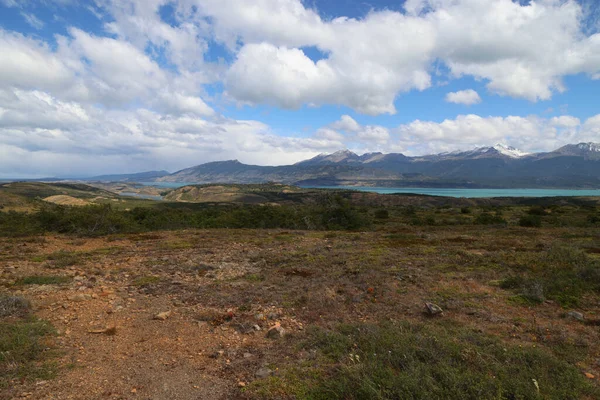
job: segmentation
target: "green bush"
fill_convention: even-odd
[[[327,196],[317,204],[272,206],[254,205],[215,205],[167,204],[156,207],[138,207],[129,211],[112,209],[110,205],[78,207],[68,207],[52,205],[45,205],[38,213],[0,213],[0,236],[22,236],[40,234],[51,232],[84,236],[96,236],[125,233],[135,233],[159,230],[172,230],[194,228],[230,228],[269,229],[354,230],[367,228],[372,224],[368,213],[362,212],[340,196]],[[67,262],[73,262],[65,256],[63,260]]]
[[[508,222],[504,219],[499,213],[493,214],[489,212],[483,212],[477,216],[474,222],[475,224],[480,225],[504,225]]]
[[[548,211],[543,207],[538,205],[539,206],[533,206],[528,210],[528,214],[530,215],[543,216],[549,215]]]
[[[522,216],[519,220],[519,226],[524,227],[541,227],[542,225],[542,220],[540,216],[538,215],[525,215],[527,216]]]
[[[388,219],[389,217],[389,211],[385,209],[379,209],[381,210],[376,210],[374,214],[375,218],[380,219]]]

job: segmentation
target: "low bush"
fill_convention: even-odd
[[[375,218],[380,219],[388,219],[389,217],[389,211],[385,209],[379,209],[381,210],[376,210],[374,214]]]
[[[264,206],[260,205],[206,205],[166,204],[159,207],[138,207],[129,211],[112,209],[111,205],[78,207],[46,205],[37,213],[0,213],[0,236],[25,236],[51,232],[84,236],[95,236],[128,233],[138,233],[159,230],[172,230],[194,228],[221,228],[278,229],[339,230],[356,230],[370,228],[371,222],[368,213],[361,212],[346,200],[338,196],[328,196],[317,204],[305,205]],[[65,253],[55,254],[57,264],[76,262],[75,258]]]
[[[542,225],[542,220],[540,216],[538,215],[528,215],[521,217],[519,220],[519,226],[524,227],[541,227]]]
[[[483,212],[476,217],[474,223],[478,225],[506,225],[506,221],[501,215],[497,213],[493,214],[489,212]]]

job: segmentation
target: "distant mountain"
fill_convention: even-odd
[[[324,154],[287,166],[267,166],[247,165],[235,160],[203,164],[160,177],[155,181],[195,183],[247,183],[278,182],[288,184],[335,186],[340,185],[406,187],[415,186],[440,187],[526,187],[600,188],[600,143],[580,143],[564,146],[552,152],[540,153],[526,153],[512,147],[500,144],[488,147],[479,147],[472,150],[412,157],[397,153],[370,153],[359,155],[349,150],[340,151],[330,154]]]
[[[151,171],[138,173],[128,174],[105,175],[97,176],[85,179],[85,181],[97,181],[128,182],[137,182],[154,181],[155,179],[170,175],[169,171]]]
[[[569,156],[582,157],[587,160],[600,160],[600,143],[594,143],[591,142],[587,143],[581,143],[574,145],[572,144],[564,146],[553,152],[559,155]]]

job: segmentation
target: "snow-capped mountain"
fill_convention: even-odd
[[[499,187],[600,187],[600,143],[578,143],[564,146],[552,152],[529,154],[503,144],[485,147],[478,147],[472,150],[417,157],[409,157],[399,153],[370,153],[359,155],[349,150],[344,150],[329,154],[321,154],[311,159],[292,165],[274,167],[246,165],[236,161],[209,163],[186,169],[156,180],[175,182],[221,182],[254,183],[273,181],[285,183],[315,185],[359,185],[389,186],[424,185],[440,187],[466,186]]]
[[[493,149],[502,154],[512,158],[519,158],[524,157],[530,155],[530,153],[524,152],[514,147],[501,144],[498,143],[491,147]]]
[[[582,157],[586,159],[600,159],[600,143],[587,142],[587,143],[572,144],[564,146],[560,148],[554,152],[562,155],[566,155]]]

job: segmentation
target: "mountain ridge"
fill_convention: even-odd
[[[287,184],[322,186],[390,186],[403,187],[407,186],[464,187],[558,187],[600,188],[600,145],[592,142],[567,145],[551,152],[525,153],[513,147],[500,144],[475,148],[471,150],[411,157],[400,153],[367,153],[360,155],[347,149],[328,154],[320,154],[312,158],[291,165],[273,166],[248,165],[235,160],[211,162],[184,169],[169,175],[157,178],[156,182],[202,183],[253,183],[276,182]]]

